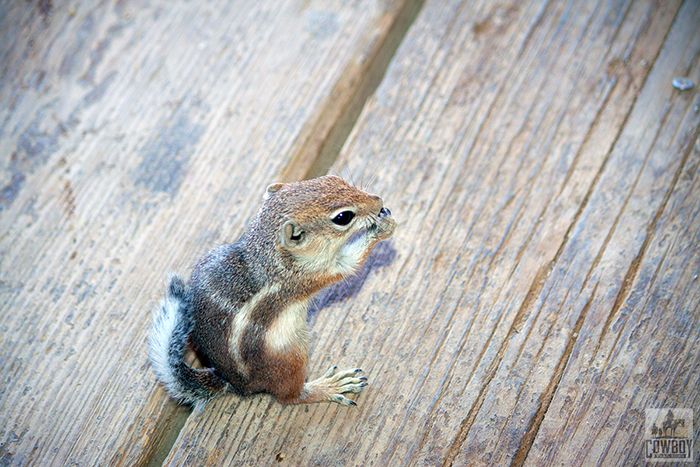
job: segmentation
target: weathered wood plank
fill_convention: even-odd
[[[700,159],[700,94],[696,91],[678,92],[670,84],[674,76],[687,76],[697,83],[700,78],[699,62],[700,52],[700,6],[695,2],[685,2],[614,151],[604,175],[580,221],[582,225],[596,225],[591,219],[606,215],[611,203],[623,202],[614,225],[581,287],[580,300],[590,303],[557,390],[527,457],[527,465],[558,465],[566,459],[576,458],[574,465],[643,465],[644,416],[646,408],[681,407],[697,409],[700,398],[700,334],[700,283],[697,279],[700,266],[699,236],[700,232],[700,189],[698,178]],[[614,199],[612,186],[624,184],[632,187],[627,196]],[[695,430],[695,446],[699,440],[700,430]],[[629,161],[635,161],[631,171]]]
[[[156,383],[146,363],[146,334],[151,306],[162,295],[165,272],[172,269],[184,272],[198,256],[215,245],[235,238],[257,207],[254,202],[272,177],[288,168],[291,154],[304,153],[294,161],[309,168],[315,153],[306,147],[328,139],[332,121],[365,84],[366,62],[372,61],[406,2],[185,2],[104,1],[52,4],[52,2],[3,2],[0,13],[0,334],[0,455],[3,465],[51,465],[73,464],[134,465],[148,461],[175,408]]]
[[[489,389],[464,441],[454,463],[487,464],[507,460],[517,448],[526,449],[527,439],[521,441],[511,434],[537,429],[538,412],[547,410],[548,398],[554,389],[558,389],[560,376],[575,343],[600,333],[607,334],[608,320],[617,315],[621,290],[638,273],[637,269],[646,252],[645,238],[655,227],[660,211],[685,163],[685,158],[697,136],[698,118],[687,96],[677,96],[670,84],[676,72],[691,69],[700,43],[690,24],[697,24],[698,16],[686,6],[678,15],[684,21],[676,21],[670,37],[656,62],[614,147],[594,185],[584,209],[574,224],[549,275],[518,333],[512,337],[494,376],[494,381],[506,382],[507,390],[494,386]],[[605,445],[590,446],[594,439],[583,434],[566,450],[563,459],[580,461],[584,465],[600,463],[614,465],[621,464],[620,452],[609,452],[610,457],[597,459],[593,452]],[[592,458],[585,460],[575,446],[579,443],[591,450]],[[593,415],[588,421],[598,427],[606,421]],[[607,391],[612,401],[626,396],[615,391]],[[589,362],[592,368],[609,363],[604,360]],[[608,338],[616,342],[622,337],[614,332]],[[579,378],[580,372],[573,372],[572,379]],[[576,426],[579,422],[575,416],[570,422]],[[504,417],[497,423],[493,422],[494,417]],[[604,413],[591,408],[600,417]]]
[[[655,2],[436,2],[427,2],[400,47],[382,84],[367,104],[334,170],[382,196],[400,221],[393,247],[396,255],[390,266],[373,270],[352,302],[335,304],[320,311],[313,320],[312,376],[332,364],[363,367],[371,383],[352,411],[337,406],[281,407],[264,396],[246,400],[221,400],[190,419],[168,461],[172,465],[212,462],[258,465],[273,463],[275,458],[294,465],[339,463],[354,465],[440,465],[444,463],[501,465],[513,459],[528,435],[529,422],[538,419],[539,397],[546,395],[577,321],[560,323],[542,348],[555,316],[541,306],[556,279],[555,266],[572,258],[563,252],[582,228],[579,219],[608,164],[611,153],[676,15],[681,1],[660,5]],[[541,373],[512,373],[510,365],[521,362],[533,369],[539,360]],[[595,258],[594,245],[583,243],[578,247]],[[586,272],[571,273],[567,280],[584,281]],[[659,186],[668,189],[668,179],[659,178]],[[608,216],[591,225],[607,225]]]

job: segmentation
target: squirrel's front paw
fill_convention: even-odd
[[[341,371],[339,372],[336,366],[332,366],[321,378],[306,384],[308,392],[319,392],[323,393],[323,399],[346,406],[356,405],[356,403],[342,395],[346,393],[360,393],[367,384],[367,377],[357,377],[363,371],[360,369],[356,369]]]

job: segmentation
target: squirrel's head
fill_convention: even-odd
[[[296,273],[309,277],[325,277],[329,280],[351,274],[361,266],[376,243],[391,236],[396,225],[390,211],[384,207],[381,198],[356,189],[337,176],[325,176],[320,178],[285,184],[279,183],[268,186],[264,203],[258,216],[258,227],[266,225],[274,228],[275,246],[285,267]]]

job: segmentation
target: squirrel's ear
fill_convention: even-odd
[[[284,184],[282,183],[275,183],[268,186],[264,195],[264,199],[265,199],[269,198],[272,194],[276,193],[279,189],[281,189]]]
[[[305,240],[306,234],[304,230],[293,221],[289,219],[283,226],[281,234],[282,238],[282,243],[287,246],[294,247],[299,245]]]

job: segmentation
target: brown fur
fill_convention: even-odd
[[[308,331],[306,327],[306,309],[309,301],[320,289],[354,272],[366,259],[375,243],[393,234],[395,223],[379,197],[358,190],[337,177],[330,176],[295,183],[271,185],[262,207],[239,241],[216,249],[202,259],[194,269],[188,288],[193,323],[192,338],[199,351],[221,376],[228,390],[244,395],[260,392],[271,393],[282,403],[302,403],[333,401],[346,405],[354,404],[340,394],[359,391],[367,384],[357,376],[359,370],[336,372],[334,368],[315,381],[305,383],[308,365]]]

